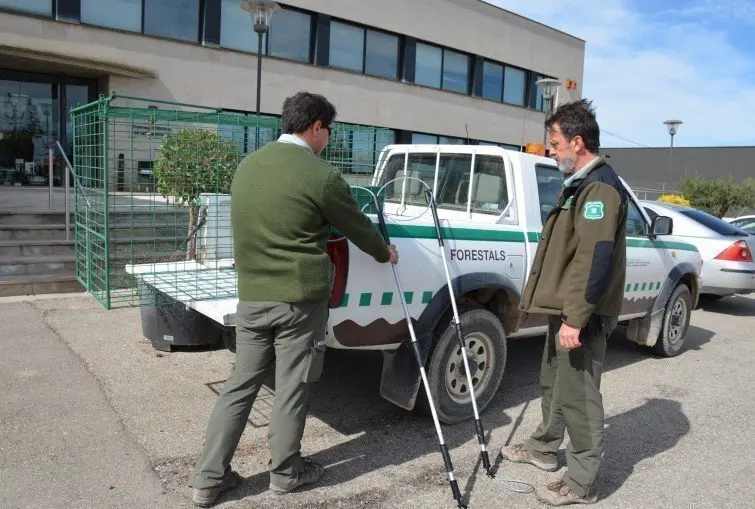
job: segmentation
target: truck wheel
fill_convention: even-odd
[[[688,287],[681,283],[672,293],[666,306],[661,333],[656,343],[653,348],[656,353],[668,357],[672,357],[679,354],[686,338],[691,316],[692,304],[691,294]]]
[[[473,381],[477,406],[480,413],[485,409],[495,395],[501,383],[506,363],[506,336],[500,320],[492,313],[484,309],[474,308],[459,308],[460,319],[467,349],[467,354]],[[462,354],[458,343],[453,317],[442,332],[432,354],[427,371],[429,385],[439,419],[445,424],[453,424],[474,418],[474,414]],[[422,388],[421,408],[429,414],[430,409]]]

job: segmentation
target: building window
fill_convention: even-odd
[[[333,21],[330,27],[330,53],[329,60],[330,66],[362,72],[364,63],[364,29],[359,27],[354,26],[339,22]]]
[[[368,29],[366,33],[365,73],[392,79],[397,79],[398,75],[398,58],[399,40],[397,36]]]
[[[81,22],[106,27],[135,32],[141,32],[142,28],[142,4],[141,0],[81,0]]]
[[[52,14],[52,0],[0,0],[0,7],[9,8],[9,9],[51,16]]]
[[[416,43],[416,58],[415,83],[421,85],[464,93],[469,93],[469,56],[460,53],[423,43]]]
[[[535,103],[534,108],[539,111],[544,111],[545,109],[541,87],[535,86]],[[545,79],[546,76],[538,75],[536,80]]]
[[[443,78],[442,89],[449,90],[465,93],[469,93],[469,56],[449,50],[444,50],[443,57]]]
[[[310,62],[310,46],[311,16],[305,13],[289,10],[280,10],[274,14],[269,31],[269,45],[268,52],[270,56],[305,62]]]
[[[144,33],[151,35],[192,42],[199,42],[199,0],[144,0]]]
[[[416,47],[416,58],[415,81],[416,84],[437,88],[441,87],[443,52],[441,48],[417,42]]]
[[[304,62],[310,62],[311,15],[305,13],[287,9],[283,9],[273,14],[268,34],[263,35],[263,55],[267,55],[282,58]],[[222,0],[221,9],[221,46],[246,52],[257,53],[258,45],[258,35],[254,32],[249,15],[240,8],[240,2],[236,0]]]
[[[330,33],[329,62],[330,66],[393,79],[397,79],[398,73],[398,36],[393,35],[332,20]]]
[[[502,100],[503,92],[503,66],[486,60],[483,67],[483,76],[482,97],[499,102]]]
[[[250,17],[247,12],[242,10],[240,6],[240,2],[236,0],[222,0],[221,7],[221,32],[220,41],[221,47],[256,53],[258,46],[258,36],[253,30]],[[266,46],[267,34],[263,38],[263,53]],[[282,11],[274,13],[273,22],[274,22]]]
[[[525,106],[526,78],[526,71],[506,66],[504,73],[504,78],[503,101],[506,103],[519,106]]]

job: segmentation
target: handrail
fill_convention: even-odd
[[[84,194],[84,189],[79,180],[74,170],[72,165],[67,157],[63,148],[58,139],[56,144],[69,170],[74,178],[74,186],[78,185],[80,191],[87,205],[87,206],[91,208],[91,204],[88,199],[85,193]]]

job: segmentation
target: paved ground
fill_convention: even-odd
[[[196,349],[165,354],[156,352],[141,336],[138,309],[103,311],[87,297],[0,302],[0,507],[192,507],[187,480],[202,446],[205,427],[217,391],[225,379],[234,357],[228,352]],[[732,298],[696,310],[684,353],[673,359],[656,358],[616,334],[609,350],[603,386],[607,416],[606,454],[600,480],[601,508],[717,508],[750,506],[755,496],[752,480],[755,467],[753,443],[739,438],[751,429],[755,413],[752,328],[755,323],[755,298]],[[268,493],[266,426],[273,394],[261,392],[233,464],[246,479],[242,486],[219,500],[219,508],[453,508],[431,419],[405,412],[379,398],[380,356],[329,351],[324,379],[319,383],[304,438],[304,454],[312,454],[328,466],[322,485],[283,497]],[[524,439],[537,423],[539,410],[538,367],[542,339],[511,341],[504,387],[482,418],[493,452],[506,442]],[[541,508],[532,494],[508,493],[482,474],[477,463],[478,448],[471,425],[444,427],[461,487],[473,508]],[[539,485],[558,477],[526,466],[502,462],[497,474]]]

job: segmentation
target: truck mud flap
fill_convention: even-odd
[[[421,377],[418,364],[410,342],[406,340],[393,352],[384,352],[380,391],[381,397],[394,404],[407,410],[412,410],[415,406],[421,383]],[[432,336],[431,332],[423,333],[417,332],[417,338],[423,365],[427,362],[428,349]]]

